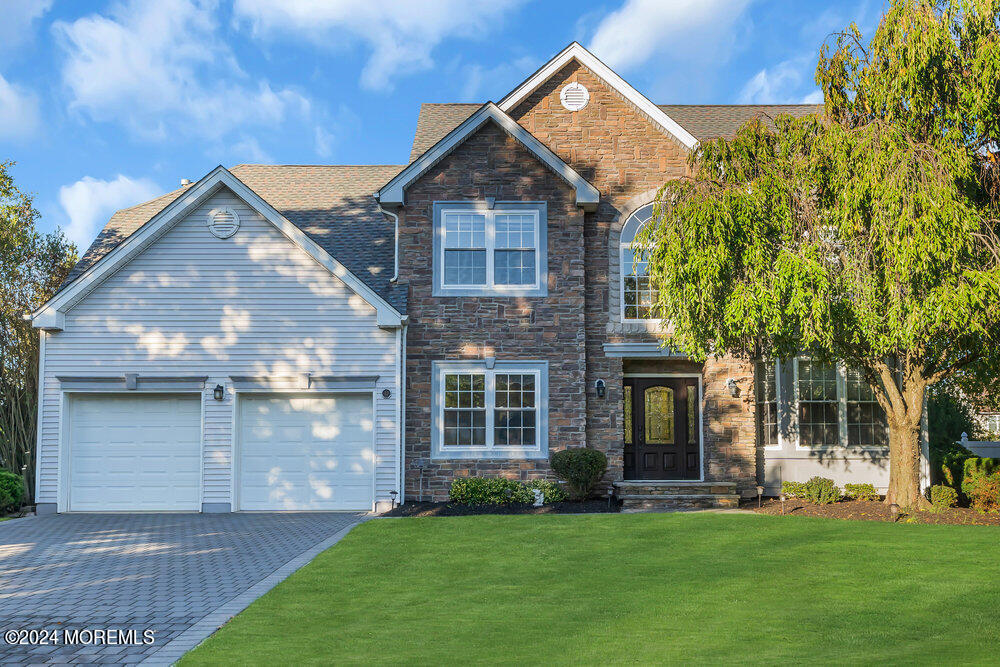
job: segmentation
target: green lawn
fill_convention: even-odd
[[[762,663],[995,663],[1000,652],[1000,529],[993,527],[923,525],[701,513],[567,516],[500,516],[379,520],[364,524],[251,606],[183,660],[183,664],[254,663],[585,663],[721,662]]]

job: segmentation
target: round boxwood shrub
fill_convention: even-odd
[[[930,500],[935,509],[940,511],[955,506],[958,501],[958,492],[953,488],[944,484],[930,487]]]
[[[550,458],[550,464],[554,472],[558,477],[566,482],[570,497],[576,500],[585,500],[604,474],[607,468],[607,458],[604,453],[594,449],[585,447],[561,450],[553,453]]]
[[[805,498],[809,501],[818,504],[831,504],[840,500],[841,496],[841,492],[832,479],[817,476],[810,479],[805,485]]]
[[[15,473],[4,470],[0,470],[0,514],[19,509],[24,499],[24,485],[21,476]]]

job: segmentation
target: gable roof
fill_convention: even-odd
[[[406,288],[390,285],[394,264],[394,226],[379,210],[378,203],[371,194],[404,167],[397,165],[341,166],[293,165],[260,165],[240,164],[229,171],[325,251],[337,260],[400,313],[406,313]],[[145,203],[116,212],[70,273],[60,292],[192,187],[172,191]]]
[[[780,105],[657,105],[666,112],[700,141],[722,137],[731,138],[744,123],[754,117],[760,117],[768,121],[780,114],[789,114],[796,117],[823,112],[823,105],[795,104]],[[460,124],[482,105],[474,103],[423,103],[420,109],[410,157],[411,162],[421,155],[443,137]]]
[[[574,60],[588,69],[632,104],[655,124],[674,137],[683,145],[692,150],[697,144],[697,139],[610,68],[580,44],[574,41],[503,98],[497,105],[505,112],[509,112],[568,63]]]
[[[460,145],[486,123],[493,122],[514,138],[576,190],[576,204],[588,210],[596,209],[600,196],[597,189],[535,137],[492,102],[486,102],[398,174],[375,194],[383,205],[398,206],[404,204],[406,188]]]

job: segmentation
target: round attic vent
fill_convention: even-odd
[[[576,81],[567,85],[561,90],[560,97],[561,103],[567,110],[574,111],[578,111],[584,108],[588,104],[590,96],[586,87]]]
[[[228,207],[224,207],[211,210],[208,215],[207,220],[207,225],[210,232],[215,236],[221,239],[229,238],[235,234],[239,227],[239,218],[236,212],[232,209]]]

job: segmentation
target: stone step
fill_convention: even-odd
[[[709,495],[721,494],[726,495],[735,493],[735,485],[722,483],[702,483],[677,485],[657,484],[630,484],[615,484],[615,492],[617,496],[634,495],[664,496],[669,495],[680,496],[696,494]]]
[[[668,494],[657,496],[628,494],[620,496],[622,503],[622,512],[628,512],[697,509],[738,508],[740,500],[739,494],[699,494]]]

